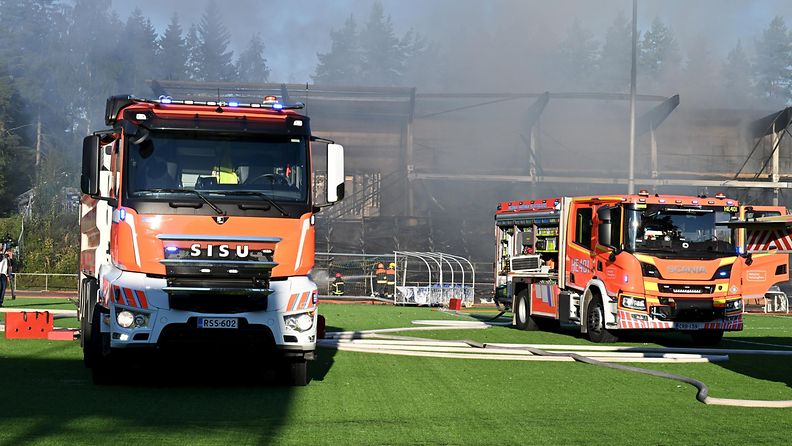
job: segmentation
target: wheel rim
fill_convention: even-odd
[[[601,332],[602,328],[602,319],[601,310],[599,306],[595,304],[592,307],[589,312],[587,320],[588,320],[588,327],[587,327],[590,332],[597,333]]]
[[[526,318],[527,314],[527,306],[524,298],[520,298],[522,299],[519,299],[518,308],[518,316],[519,322],[524,322],[528,319]]]

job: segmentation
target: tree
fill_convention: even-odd
[[[188,79],[194,80],[198,80],[200,75],[199,64],[200,66],[200,54],[198,38],[198,30],[197,25],[193,24],[189,29],[185,41],[185,48],[187,56],[186,63],[185,65]]]
[[[659,18],[655,18],[652,23],[650,30],[645,32],[640,42],[639,49],[638,68],[641,75],[650,79],[656,82],[670,74],[675,72],[679,67],[681,59],[679,52],[679,46],[671,31]]]
[[[340,30],[330,30],[331,47],[329,52],[316,54],[319,61],[312,77],[315,83],[334,84],[350,84],[356,82],[361,65],[361,57],[358,39],[358,34],[354,17],[350,15]]]
[[[411,28],[404,35],[400,40],[399,47],[404,59],[402,70],[401,84],[415,85],[426,80],[425,78],[429,75],[426,71],[432,71],[434,75],[438,74],[432,70],[426,70],[426,67],[436,64],[436,60],[426,59],[429,52],[429,45],[424,37]]]
[[[687,48],[687,62],[684,71],[685,82],[675,84],[681,89],[682,97],[692,98],[698,103],[702,105],[713,106],[718,105],[712,102],[719,98],[719,70],[716,62],[713,58],[711,49],[707,37],[702,34],[698,36],[688,43]]]
[[[561,75],[559,80],[566,85],[576,85],[571,89],[584,89],[589,88],[592,80],[590,75],[595,71],[598,46],[590,31],[582,27],[580,21],[576,18],[573,22],[559,48],[557,58],[557,64]]]
[[[382,4],[378,1],[373,4],[367,24],[360,35],[362,63],[360,73],[361,82],[370,85],[384,84],[389,85],[399,85],[403,77],[405,57],[400,47],[400,40],[396,36],[389,16],[385,16]]]
[[[623,91],[630,85],[630,80],[632,45],[632,27],[621,11],[608,29],[599,59],[597,75],[597,82],[603,89],[618,92]]]
[[[223,81],[233,81],[236,77],[236,71],[233,61],[233,51],[227,50],[230,43],[230,34],[221,19],[221,13],[215,2],[211,0],[208,5],[197,28],[197,45],[194,59],[196,63],[196,76],[198,80]]]
[[[764,98],[776,103],[783,103],[789,101],[792,96],[790,89],[792,82],[792,38],[782,17],[777,15],[763,32],[761,37],[756,43],[756,57],[754,67],[754,76],[757,93],[760,98]]]
[[[171,17],[169,24],[159,41],[159,49],[158,56],[160,67],[160,74],[163,79],[172,80],[182,80],[188,78],[187,69],[187,62],[188,56],[186,43],[182,35],[183,33],[178,16],[175,12]]]
[[[260,35],[256,33],[252,37],[247,48],[241,53],[238,60],[236,69],[239,74],[239,79],[244,82],[267,82],[269,78],[270,70],[265,59],[264,54],[265,47],[261,39]]]
[[[740,40],[738,40],[736,46],[728,53],[726,63],[723,65],[722,72],[724,92],[727,97],[733,104],[738,105],[744,104],[746,100],[750,97],[753,89],[751,78],[752,74],[752,68],[748,56],[744,50]]]
[[[117,43],[117,55],[122,58],[123,69],[117,79],[119,91],[128,91],[140,95],[148,91],[145,80],[159,77],[159,65],[156,58],[158,51],[158,36],[150,20],[142,15],[140,8],[135,8],[124,26],[123,36]]]
[[[0,70],[0,214],[5,215],[15,209],[15,200],[18,195],[28,189],[32,181],[32,166],[29,148],[24,145],[20,130],[26,125],[27,117],[21,114],[18,104],[23,103],[13,82],[5,70]]]

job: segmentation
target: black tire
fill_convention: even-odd
[[[720,343],[722,339],[724,334],[723,330],[698,330],[690,333],[692,342],[694,345],[701,346],[707,346],[716,345]]]
[[[605,321],[602,303],[598,296],[595,296],[589,300],[586,311],[586,320],[585,320],[588,338],[593,342],[598,343],[612,343],[617,341],[619,339],[614,334],[605,328]]]
[[[310,381],[310,376],[308,372],[308,361],[303,359],[301,360],[289,361],[286,365],[286,383],[291,386],[306,386]]]
[[[90,338],[90,329],[92,317],[91,309],[93,309],[98,298],[98,285],[95,279],[86,279],[82,282],[81,291],[78,308],[78,317],[80,321],[80,344],[83,349]]]
[[[515,295],[515,302],[513,310],[515,318],[515,325],[519,330],[535,331],[540,329],[533,317],[530,316],[530,306],[527,288],[524,288]]]
[[[83,350],[84,364],[91,369],[93,383],[98,385],[113,384],[113,358],[108,354],[110,341],[109,334],[105,334],[101,333],[101,320],[102,314],[98,305],[94,307],[90,325],[85,332],[88,333]]]

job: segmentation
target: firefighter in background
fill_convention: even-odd
[[[344,295],[344,281],[341,273],[337,272],[331,284],[331,295],[336,296],[340,296]]]
[[[390,262],[386,271],[386,283],[387,289],[386,287],[387,292],[386,293],[387,297],[393,297],[393,293],[395,289],[395,269],[396,265],[394,262]]]
[[[384,297],[385,295],[387,284],[387,276],[385,268],[383,263],[378,263],[376,267],[375,273],[376,283],[375,294],[380,297]]]

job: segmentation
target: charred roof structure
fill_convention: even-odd
[[[268,95],[280,95],[283,102],[303,102],[315,134],[334,140],[346,146],[347,196],[341,204],[324,210],[317,215],[317,250],[330,252],[379,253],[408,250],[452,252],[482,262],[492,262],[492,214],[498,201],[528,199],[546,196],[626,193],[628,147],[627,94],[545,92],[541,93],[417,93],[414,88],[349,87],[299,84],[247,84],[152,80],[152,92],[177,99],[256,100]],[[789,138],[784,139],[792,114],[789,108],[767,116],[767,111],[690,109],[680,105],[680,96],[637,95],[635,185],[657,193],[710,194],[722,191],[743,201],[768,203],[773,199],[784,205],[783,190],[792,186],[792,159]],[[322,188],[321,157],[317,157],[317,188]]]

